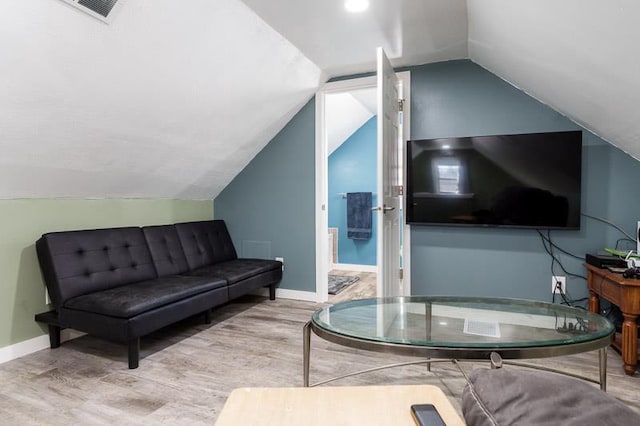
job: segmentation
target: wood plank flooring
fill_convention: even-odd
[[[302,385],[302,327],[319,304],[281,299],[270,301],[263,297],[249,296],[216,310],[211,325],[202,324],[200,317],[187,320],[142,339],[140,368],[128,370],[125,347],[88,336],[64,343],[56,350],[47,349],[0,365],[0,425],[130,424],[135,425],[157,424],[186,425],[213,424],[233,388],[250,386],[269,387]],[[333,383],[334,386],[355,385],[431,384],[440,386],[459,412],[461,394],[466,381],[450,363],[439,363],[429,373],[424,366],[405,366],[352,377]],[[358,370],[415,359],[346,348],[332,344],[312,336],[311,382]],[[622,370],[620,356],[611,349],[608,356],[609,365],[608,392],[640,413],[640,377],[627,377]],[[597,352],[537,361],[545,365],[560,368],[597,378],[598,362]],[[467,371],[475,366],[465,363]]]

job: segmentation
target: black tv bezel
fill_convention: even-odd
[[[582,130],[569,130],[565,131],[524,133],[502,134],[477,135],[469,136],[457,136],[434,138],[411,139],[406,141],[405,149],[405,184],[406,190],[404,200],[404,204],[405,220],[407,225],[430,227],[475,228],[528,229],[577,231],[581,229],[582,221],[582,189],[583,173],[583,139]],[[546,225],[542,226],[524,225],[472,223],[436,222],[414,221],[410,215],[409,204],[413,199],[412,191],[411,172],[412,163],[411,158],[411,144],[420,141],[427,141],[432,142],[477,137],[504,137],[529,135],[562,134],[572,134],[570,133],[578,134],[580,142],[579,146],[580,150],[579,158],[580,164],[580,200],[577,226],[554,226]]]

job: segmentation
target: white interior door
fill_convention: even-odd
[[[377,245],[378,289],[377,293],[379,297],[397,296],[402,295],[400,264],[400,241],[401,223],[400,225],[401,164],[399,144],[402,137],[402,131],[400,121],[400,103],[402,87],[383,49],[380,46],[377,50],[377,101],[378,105],[377,136],[378,166],[377,205],[374,209],[376,213],[377,227],[379,235]]]
[[[331,94],[378,87],[378,76],[372,76],[326,83],[316,94],[316,204],[316,295],[310,296],[303,292],[296,292],[294,298],[324,302],[328,300],[327,288],[328,258],[328,240],[327,236],[328,220],[326,207],[328,202],[327,185],[328,174],[327,147],[327,132],[325,116],[326,97]],[[403,279],[398,280],[399,258],[391,254],[398,253],[395,244],[400,242],[395,239],[396,231],[387,230],[387,238],[383,236],[385,227],[382,221],[382,214],[374,213],[378,228],[377,253],[377,295],[410,295],[410,228],[404,224],[402,245],[403,253],[402,261]],[[398,95],[405,99],[401,119],[402,126],[398,127],[397,113],[393,113],[392,122],[396,123],[392,128],[398,132],[398,141],[410,138],[410,74],[408,70],[397,74],[401,84],[401,90],[398,90]],[[378,148],[378,181],[377,196],[378,204],[382,207],[385,191],[382,187],[383,178],[382,176],[383,150]],[[397,151],[388,145],[386,151],[390,151],[392,156],[399,152],[393,161],[398,161],[404,157],[403,150],[404,144],[399,142]],[[386,290],[383,290],[384,279],[382,274],[383,270],[388,272],[393,271],[392,280],[386,279]],[[390,264],[386,264],[382,254],[392,239],[395,246],[385,252]],[[395,226],[399,226],[397,214],[399,209],[395,208]],[[402,171],[398,171],[398,182],[403,182]],[[397,102],[391,102],[391,107],[397,111],[398,106]],[[382,115],[377,111],[378,117],[388,116],[389,114]],[[394,202],[398,203],[400,198],[396,196]],[[396,95],[391,95],[389,99],[394,99]],[[393,175],[388,170],[386,175]],[[381,127],[380,118],[377,125]],[[392,82],[394,77],[388,77]],[[378,105],[384,105],[379,100]],[[379,127],[378,134],[382,134]]]

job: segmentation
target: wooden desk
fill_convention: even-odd
[[[599,298],[602,297],[619,307],[623,314],[624,318],[621,335],[616,332],[616,337],[612,345],[621,352],[624,364],[624,370],[629,376],[635,373],[638,361],[638,329],[636,320],[640,312],[640,279],[626,279],[620,274],[613,273],[606,269],[601,269],[585,263],[587,270],[587,281],[590,294],[589,305],[589,311],[598,313],[600,308]]]
[[[441,390],[437,387],[429,385],[413,385],[409,386],[368,386],[346,387],[280,388],[237,388],[230,394],[215,426],[260,425],[286,426],[291,425],[319,426],[358,425],[404,425],[411,426],[415,425],[410,410],[411,404],[430,403],[434,405],[445,422],[449,426],[465,424]]]

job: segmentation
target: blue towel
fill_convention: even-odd
[[[347,238],[352,239],[360,239],[365,240],[371,238],[372,230],[372,214],[371,210],[372,206],[372,192],[358,192],[356,193],[347,193]]]

